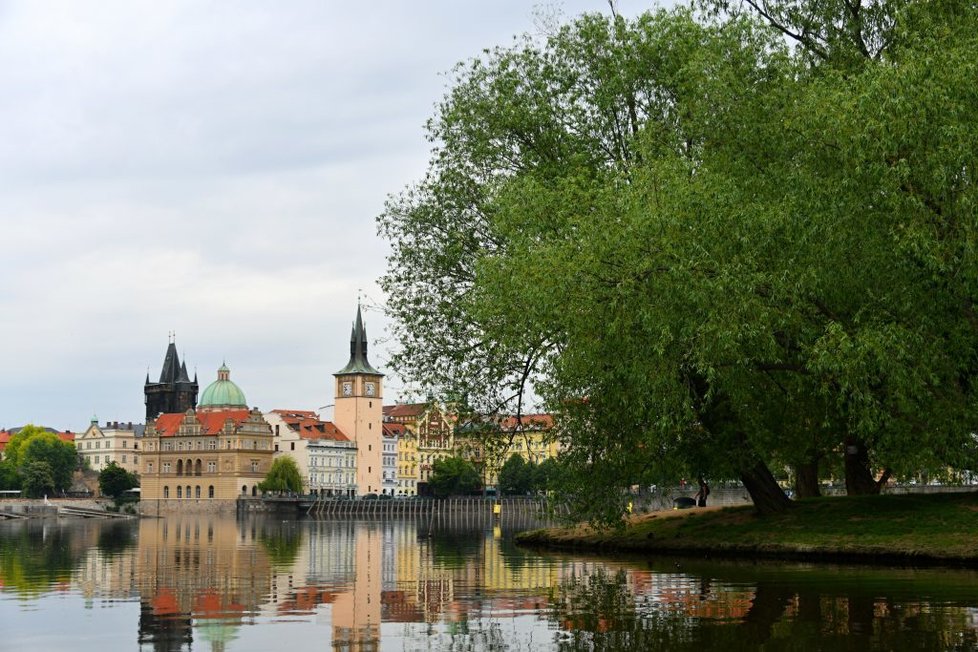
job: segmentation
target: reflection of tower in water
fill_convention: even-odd
[[[354,573],[352,590],[338,594],[332,608],[333,646],[335,650],[379,650],[381,615],[381,595],[383,579],[383,533],[380,524],[367,524],[357,531],[354,549]]]

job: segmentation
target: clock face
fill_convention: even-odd
[[[371,382],[367,382],[365,385],[365,391],[366,395],[371,397],[375,395],[375,383]]]
[[[342,385],[342,390],[343,396],[351,396],[353,389],[351,382],[344,382]]]

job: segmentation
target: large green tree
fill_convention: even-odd
[[[432,472],[429,481],[429,485],[435,497],[444,497],[456,495],[471,495],[481,490],[482,484],[479,472],[471,462],[458,457],[449,457],[437,460],[433,464]]]
[[[879,489],[872,467],[898,471],[945,464],[970,465],[974,453],[976,343],[973,172],[975,165],[975,9],[966,3],[856,3],[808,0],[792,11],[757,3],[707,3],[713,14],[657,11],[636,19],[585,15],[543,40],[526,40],[458,68],[452,87],[427,129],[437,148],[424,181],[390,200],[379,226],[395,247],[384,283],[403,346],[394,363],[406,376],[452,392],[475,412],[519,411],[530,386],[560,418],[570,497],[584,516],[613,521],[624,507],[624,485],[691,474],[741,478],[761,512],[785,509],[789,504],[769,469],[772,464],[795,466],[809,493],[825,458],[843,453],[848,486],[857,494]]]
[[[28,486],[34,487],[39,483],[43,484],[53,492],[60,492],[70,487],[73,473],[79,463],[74,443],[63,441],[54,433],[43,428],[28,424],[12,436],[4,452],[4,462],[13,468],[23,484],[26,492]],[[43,478],[31,478],[29,474],[43,470]],[[39,466],[34,462],[44,462]],[[48,477],[50,473],[50,484],[48,485]]]
[[[99,472],[98,479],[99,487],[102,494],[117,500],[127,491],[139,486],[139,478],[133,473],[128,471],[120,466],[113,460]]]

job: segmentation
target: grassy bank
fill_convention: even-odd
[[[587,527],[555,528],[526,532],[516,537],[520,544],[554,548],[743,557],[842,560],[887,563],[945,563],[978,565],[978,492],[953,494],[872,496],[823,498],[799,501],[787,513],[766,517],[757,516],[751,507],[693,509],[640,515],[631,519],[623,530],[597,531]]]

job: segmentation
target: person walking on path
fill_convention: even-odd
[[[694,496],[697,507],[705,507],[707,503],[707,497],[709,496],[710,490],[703,477],[699,476],[699,490]]]

